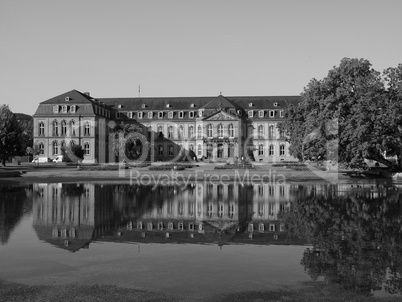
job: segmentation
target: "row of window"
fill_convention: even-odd
[[[60,113],[58,112],[65,113],[75,113],[76,111],[76,105],[61,105],[63,106],[58,105],[54,105],[53,108],[53,113]]]
[[[277,115],[277,111],[275,110],[270,110],[269,113],[269,117],[272,118],[276,117]],[[259,110],[258,113],[258,117],[260,118],[264,118],[265,116],[265,111],[263,110]],[[248,117],[253,118],[255,113],[258,111],[250,110],[248,112]],[[279,116],[282,117],[284,117],[283,109],[279,111]]]
[[[52,154],[55,155],[59,155],[59,147],[64,148],[62,147],[66,147],[66,144],[63,140],[60,144],[56,141],[53,141],[52,144]],[[44,152],[45,146],[43,142],[39,142],[38,145],[39,153],[40,155],[44,155],[46,153]],[[90,144],[89,142],[85,142],[83,146],[85,153],[85,155],[89,155],[90,153]],[[73,141],[70,142],[71,145],[75,145],[75,142]]]
[[[232,124],[228,125],[227,130],[226,132],[225,129],[224,125],[220,124],[216,127],[217,131],[217,133],[216,131],[218,137],[224,137],[225,134],[229,137],[233,137],[235,136],[234,125]],[[181,125],[177,128],[177,138],[181,139],[182,138],[184,137],[184,127],[185,126]],[[174,138],[174,127],[172,126],[168,126],[167,131],[167,138],[171,139]],[[198,124],[197,133],[197,138],[202,140],[203,136],[202,126]],[[213,137],[213,127],[210,123],[207,127],[207,135],[209,138]],[[194,135],[194,126],[190,125],[188,128],[188,137],[193,139]],[[158,125],[157,127],[157,131],[159,134],[163,134],[163,125]]]
[[[264,125],[258,125],[257,129],[257,133],[259,138],[265,138],[265,134]],[[268,136],[269,138],[273,138],[275,135],[275,126],[273,125],[269,125],[268,128]],[[281,130],[279,130],[279,137],[284,137],[284,132]]]
[[[75,122],[76,121],[72,120],[68,123],[64,120],[60,122],[60,127],[58,121],[54,120],[52,123],[52,136],[63,136],[67,135],[67,131],[70,130],[70,134],[71,136],[75,136],[77,127]],[[38,136],[45,136],[45,123],[41,121],[38,126]],[[84,131],[83,135],[86,136],[90,136],[90,123],[88,122],[84,122],[83,129],[84,127]]]
[[[150,119],[154,119],[156,113],[151,111],[145,112],[139,111],[141,112],[135,112],[129,111],[131,112],[127,112],[127,117],[131,119],[135,118],[140,119],[146,118]],[[167,116],[169,119],[173,119],[177,113],[177,118],[182,119],[185,117],[186,112],[182,111],[176,112],[172,111],[167,112]],[[265,118],[266,110],[258,110],[258,118]],[[161,111],[157,113],[157,118],[162,119],[166,117],[166,112]],[[269,117],[273,118],[277,116],[277,110],[269,110]],[[197,114],[193,111],[188,111],[188,118],[193,118],[197,117]],[[253,118],[256,111],[252,110],[248,110],[248,117]],[[279,116],[283,118],[283,110],[279,110]],[[116,112],[116,118],[120,119],[120,112]],[[199,117],[203,117],[203,114],[201,110],[198,114]],[[237,113],[240,115],[241,111]]]
[[[272,144],[268,146],[268,155],[271,156],[275,156],[275,146]],[[264,156],[265,150],[263,149],[265,149],[263,144],[260,144],[258,147],[258,156]],[[285,156],[285,146],[286,145],[283,144],[279,145],[279,156]]]

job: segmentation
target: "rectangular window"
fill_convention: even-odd
[[[143,112],[138,112],[138,118],[141,119],[143,118]]]
[[[118,112],[116,112],[116,119],[120,119],[120,113]]]
[[[284,117],[284,114],[282,109],[280,112],[280,117]]]
[[[158,154],[159,156],[163,156],[163,147],[164,146],[160,145],[158,147]]]
[[[248,117],[253,117],[253,111],[251,110],[249,111],[248,112]]]
[[[280,156],[285,156],[285,145],[280,145]]]
[[[76,105],[72,105],[70,108],[70,112],[73,113],[77,112],[76,111]]]
[[[128,112],[127,116],[129,116],[127,117],[131,119],[133,117],[133,113],[132,112]]]
[[[67,105],[63,105],[62,108],[62,113],[67,113]]]
[[[173,112],[172,111],[168,113],[168,118],[173,118]]]
[[[169,156],[173,156],[173,147],[171,144],[168,149],[168,154]]]
[[[58,105],[54,105],[53,108],[53,113],[58,113],[59,111],[59,106]]]
[[[275,110],[271,110],[270,113],[270,117],[275,117]]]

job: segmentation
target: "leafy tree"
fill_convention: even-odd
[[[135,160],[139,159],[143,155],[144,145],[142,133],[142,126],[135,124],[126,124],[122,123],[114,128],[114,136],[112,140],[112,146],[114,153],[118,156],[124,154],[128,159]]]
[[[70,144],[70,146],[61,148],[61,155],[63,155],[63,161],[68,162],[76,162],[84,159],[85,151],[82,147],[81,145]]]
[[[21,147],[20,154],[21,156],[26,154],[26,151],[27,147],[32,147],[33,145],[33,120],[32,116],[20,113],[15,113],[16,118],[18,122],[22,132],[20,137],[21,143]]]
[[[1,105],[0,108],[0,158],[2,161],[3,166],[5,166],[6,162],[10,157],[21,154],[21,141],[20,139],[22,131],[14,113],[10,110],[8,105]]]
[[[301,95],[302,100],[299,105],[287,108],[285,114],[285,120],[279,127],[287,133],[291,145],[290,150],[291,154],[300,159],[318,158],[330,159],[331,146],[336,142],[337,148],[332,153],[336,152],[339,161],[354,167],[364,167],[364,158],[372,158],[389,166],[393,164],[385,159],[384,155],[396,155],[402,163],[402,95],[402,65],[386,70],[383,76],[372,68],[369,61],[362,59],[354,59],[344,58],[338,66],[329,71],[328,76],[321,80],[312,79]],[[385,84],[389,84],[388,90]]]

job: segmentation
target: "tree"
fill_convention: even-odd
[[[397,155],[402,163],[402,104],[401,100],[402,66],[384,71],[384,77],[372,68],[369,61],[362,59],[354,59],[344,58],[338,66],[329,71],[328,76],[321,80],[312,79],[301,95],[301,103],[297,106],[291,106],[285,110],[285,120],[279,127],[287,133],[291,146],[290,150],[291,154],[300,159],[309,159],[313,158],[330,159],[330,152],[336,143],[336,156],[339,161],[353,167],[363,167],[365,158],[373,159],[392,167],[392,162],[385,159],[385,155]],[[389,89],[384,85],[388,83]]]
[[[113,150],[116,156],[124,156],[131,160],[135,160],[146,159],[147,156],[150,149],[148,142],[142,133],[142,126],[135,124],[126,124],[122,123],[114,128],[114,136],[111,141]]]
[[[7,160],[12,156],[19,155],[21,152],[21,142],[20,140],[22,131],[14,113],[10,110],[8,105],[1,105],[0,108],[0,158],[2,161],[3,166],[5,166]]]
[[[26,154],[26,151],[27,147],[32,147],[33,145],[33,120],[32,116],[20,113],[15,113],[15,115],[21,129],[21,137],[20,135],[21,147],[20,154],[21,156]]]
[[[85,151],[82,147],[81,145],[70,144],[70,146],[61,148],[61,152],[63,156],[63,161],[68,162],[76,162],[84,159]]]

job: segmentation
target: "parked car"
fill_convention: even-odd
[[[50,159],[46,157],[36,157],[38,158],[34,158],[32,161],[32,163],[46,163],[50,161]]]
[[[55,159],[53,159],[54,164],[55,163],[60,163],[64,161],[64,156],[62,155],[57,156]]]

